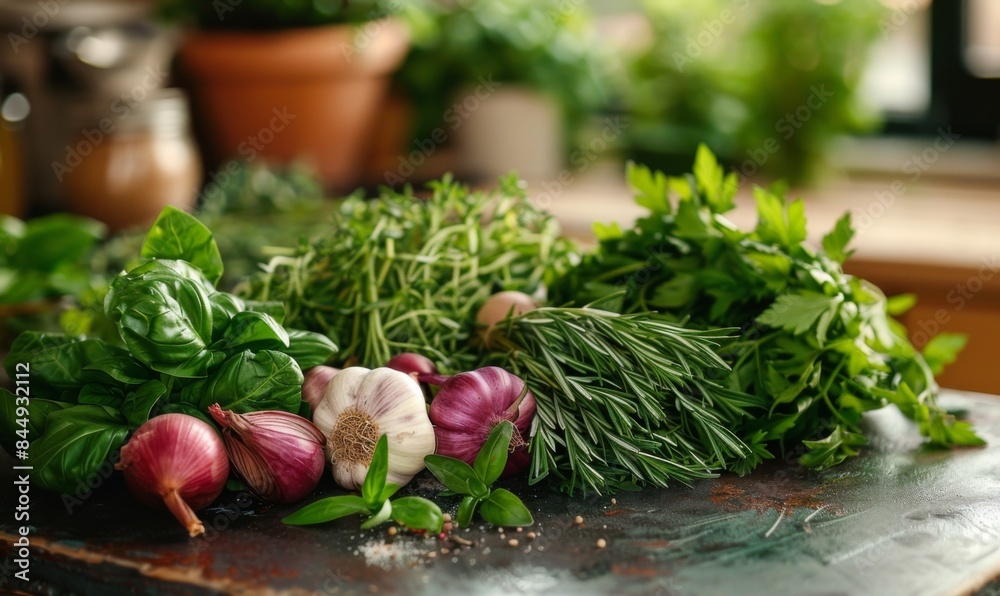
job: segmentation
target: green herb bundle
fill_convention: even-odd
[[[806,243],[806,222],[802,200],[787,204],[780,195],[758,187],[755,191],[759,221],[754,231],[742,232],[722,215],[733,208],[737,183],[735,175],[726,176],[710,151],[701,146],[691,175],[674,179],[633,165],[627,173],[638,203],[651,212],[628,230],[597,224],[600,247],[550,289],[554,301],[581,304],[601,300],[603,307],[624,313],[656,311],[694,329],[733,327],[741,329],[738,341],[720,346],[718,353],[733,367],[726,386],[767,401],[768,411],[757,418],[744,420],[737,433],[763,454],[762,441],[775,444],[807,466],[821,468],[834,465],[853,455],[866,441],[858,426],[863,412],[893,404],[919,424],[922,433],[938,446],[982,444],[968,423],[959,421],[935,404],[936,385],[932,371],[954,358],[952,337],[942,338],[925,348],[926,359],[906,339],[905,329],[889,315],[898,309],[875,286],[842,272],[853,233],[848,215],[841,219],[817,249]],[[753,466],[738,463],[733,469],[745,472]]]
[[[731,430],[750,418],[748,411],[765,412],[765,401],[727,389],[712,380],[729,370],[716,353],[728,332],[687,330],[648,313],[625,315],[589,308],[543,308],[505,320],[492,336],[501,365],[525,379],[535,397],[537,416],[532,432],[530,481],[536,482],[551,474],[565,491],[614,491],[644,483],[665,487],[670,479],[682,481],[715,476],[715,471],[738,465],[753,467],[760,457]]]
[[[496,194],[471,191],[447,178],[430,186],[431,196],[418,199],[409,188],[400,193],[386,190],[376,199],[348,198],[335,215],[329,233],[318,242],[302,247],[297,257],[274,257],[262,273],[241,286],[237,292],[248,299],[284,302],[288,324],[328,334],[341,348],[337,359],[342,363],[378,367],[400,352],[416,352],[431,358],[446,370],[470,370],[477,360],[470,342],[476,309],[488,296],[499,290],[518,290],[533,294],[576,257],[571,242],[560,238],[557,222],[528,202],[515,177],[507,177]]]
[[[35,469],[34,481],[44,488],[69,493],[82,489],[113,457],[131,432],[157,413],[182,412],[208,420],[204,410],[214,402],[237,412],[278,409],[298,413],[302,407],[303,369],[324,363],[337,349],[324,335],[282,327],[282,306],[277,303],[249,303],[214,288],[224,269],[213,235],[191,215],[167,207],[151,229],[140,252],[147,261],[115,278],[103,301],[106,315],[115,325],[124,348],[96,338],[30,331],[21,334],[13,343],[3,365],[12,379],[30,376],[30,386],[18,386],[16,395],[0,388],[0,442],[12,455],[30,440],[30,463]]]

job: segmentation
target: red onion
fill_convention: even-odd
[[[536,408],[535,400],[522,379],[499,367],[486,367],[470,372],[461,373],[451,377],[441,386],[430,407],[430,418],[435,427],[437,442],[436,453],[460,459],[471,465],[493,429],[500,421],[509,420],[515,425],[515,432],[511,442],[513,448],[504,471],[504,476],[509,476],[525,470],[530,462],[530,455],[527,450],[527,440]]]
[[[127,486],[139,501],[153,508],[166,507],[185,527],[192,537],[204,533],[204,527],[194,512],[205,507],[217,498],[225,486],[229,472],[229,465],[223,443],[213,427],[199,418],[179,413],[169,413],[151,419],[142,425],[122,448],[120,461],[115,467],[123,472]]]
[[[222,410],[218,403],[209,407],[209,413],[223,428],[223,440],[231,462],[239,475],[253,492],[263,499],[278,504],[294,503],[306,496],[316,487],[322,475],[325,463],[324,454],[325,437],[313,424],[301,416],[282,411],[260,411],[243,414]]]
[[[408,352],[399,354],[388,361],[385,367],[409,374],[419,382],[440,385],[444,383],[448,377],[439,374],[434,362],[422,355]]]
[[[303,400],[310,404],[311,412],[314,412],[323,398],[327,386],[333,377],[340,372],[340,369],[321,365],[311,368],[305,375],[302,390]]]

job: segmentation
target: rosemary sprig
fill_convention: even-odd
[[[497,330],[498,363],[526,380],[536,399],[537,415],[532,432],[530,482],[537,482],[552,475],[564,491],[614,491],[636,484],[666,485],[670,479],[682,482],[713,476],[718,470],[743,466],[758,455],[730,430],[748,415],[746,410],[765,407],[762,400],[724,388],[713,380],[713,376],[723,376],[728,366],[715,354],[720,343],[728,337],[728,330],[701,331],[682,328],[649,313],[625,315],[589,308],[543,308],[505,320]]]
[[[237,290],[245,297],[256,300],[281,300],[287,308],[286,323],[325,333],[341,346],[339,363],[381,366],[399,352],[418,352],[433,359],[444,371],[461,371],[473,368],[477,358],[470,342],[476,307],[498,290],[518,290],[531,293],[554,276],[557,270],[566,268],[575,249],[570,241],[560,238],[556,220],[540,211],[526,198],[515,177],[503,179],[498,193],[472,192],[447,177],[430,185],[431,197],[419,199],[408,189],[401,193],[384,190],[379,198],[369,201],[356,197],[346,199],[333,220],[330,233],[318,243],[302,247],[296,257],[275,257],[262,273]]]

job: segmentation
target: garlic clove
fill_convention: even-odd
[[[324,435],[328,436],[336,424],[338,418],[343,411],[356,404],[359,388],[366,374],[371,371],[362,367],[350,367],[340,372],[329,381],[323,398],[313,413],[313,422],[320,428]]]
[[[332,470],[334,478],[338,485],[348,490],[358,490],[362,485],[368,469],[368,465],[360,462],[353,463],[345,462],[339,462],[334,465]]]

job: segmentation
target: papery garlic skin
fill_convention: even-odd
[[[351,367],[343,370],[331,379],[320,402],[313,411],[313,422],[326,438],[326,456],[336,481],[342,488],[355,491],[360,488],[367,473],[378,438],[383,434],[387,435],[388,449],[388,467],[387,482],[404,485],[424,468],[424,456],[434,453],[436,444],[435,433],[428,416],[423,393],[418,383],[407,374],[387,368],[369,369],[361,367]]]

